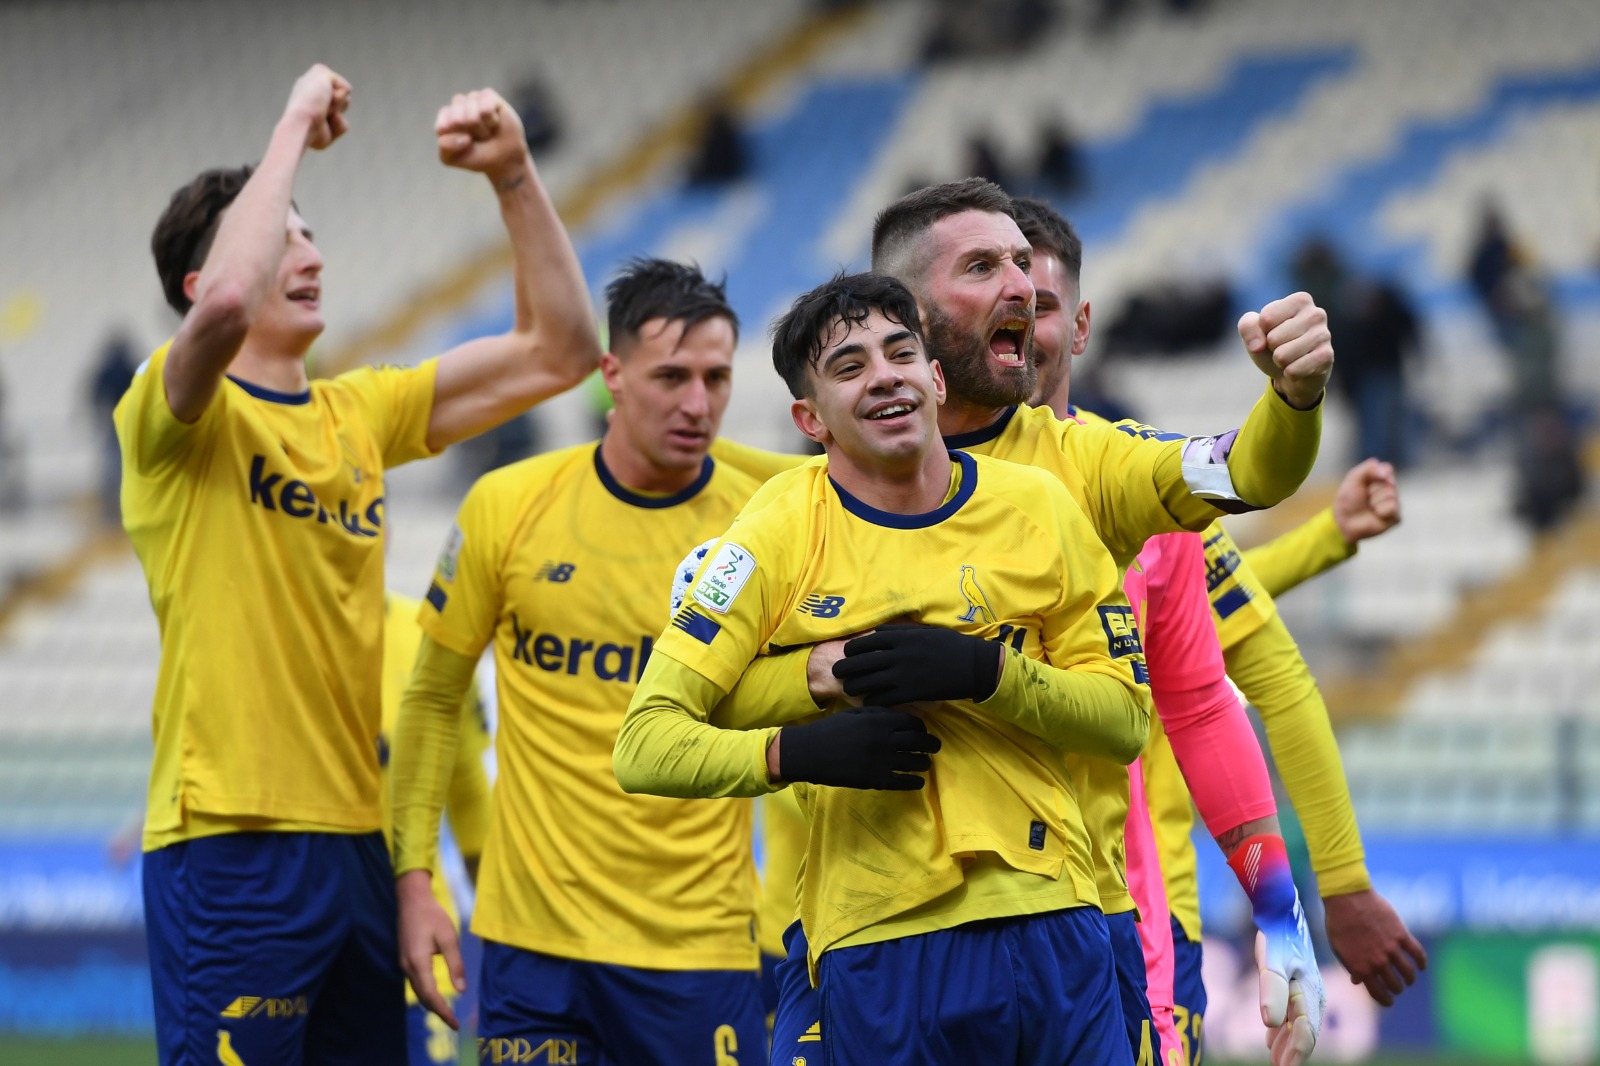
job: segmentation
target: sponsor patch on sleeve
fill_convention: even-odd
[[[458,524],[453,524],[447,536],[436,566],[437,575],[448,584],[455,580],[460,552],[464,542],[464,535]]]
[[[1154,440],[1165,442],[1183,439],[1184,434],[1164,431],[1150,425],[1129,421],[1115,423],[1114,429],[1131,436],[1144,440]]]
[[[756,568],[756,561],[746,549],[730,541],[724,543],[702,573],[701,580],[694,588],[693,599],[708,610],[726,615]]]

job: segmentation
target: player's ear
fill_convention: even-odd
[[[1089,301],[1081,301],[1074,318],[1073,333],[1070,351],[1072,356],[1082,355],[1086,349],[1090,334],[1091,316],[1091,307]]]
[[[941,363],[936,359],[929,359],[930,370],[934,386],[936,401],[941,406],[945,403],[947,396],[947,389]]]
[[[198,283],[200,271],[189,271],[183,279],[183,292],[191,306],[197,301]]]
[[[813,401],[808,398],[794,400],[791,404],[791,417],[798,430],[809,439],[819,444],[825,445],[831,439],[831,435],[816,413]]]
[[[617,355],[609,351],[602,354],[599,361],[599,368],[601,372],[603,382],[615,401],[621,389],[621,372],[622,362]]]

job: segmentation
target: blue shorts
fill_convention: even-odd
[[[1123,1020],[1136,1066],[1157,1066],[1164,1061],[1156,1052],[1157,1035],[1148,999],[1146,967],[1135,910],[1106,916],[1107,927],[1116,968],[1117,985]]]
[[[419,1004],[409,1004],[406,1011],[407,1045],[407,1066],[459,1066],[459,1034],[436,1015]],[[454,1003],[456,996],[446,997]]]
[[[1035,915],[970,922],[950,929],[867,945],[832,949],[822,956],[820,967],[821,1021],[828,1066],[881,1066],[886,1063],[1013,1063],[1022,1066],[1132,1066],[1133,1060],[1122,1021],[1110,943],[1103,914],[1090,906]]]
[[[775,971],[783,961],[783,955],[771,955],[763,951],[760,957],[759,985],[762,1007],[766,1014],[772,1015],[776,1009],[778,998],[778,988]]]
[[[481,973],[478,1050],[480,1063],[559,1063],[577,1066],[748,1066],[765,1061],[766,1031],[757,972],[730,970],[663,971],[573,960],[533,952],[485,940]]]
[[[811,985],[807,958],[808,944],[800,922],[795,920],[784,933],[786,954],[773,971],[779,999],[774,1014],[770,1062],[776,1066],[823,1066],[824,1061],[821,1031],[821,1001],[819,992]]]
[[[142,877],[159,1055],[163,1066],[239,1061],[300,1066],[404,1062],[406,1051],[404,979],[398,965],[394,879],[382,833],[355,835],[302,832],[227,833],[173,844],[145,854]]]
[[[1190,941],[1179,922],[1174,918],[1171,925],[1174,950],[1174,1020],[1177,1033],[1185,1045],[1186,1059],[1190,1066],[1200,1066],[1203,1052],[1203,1018],[1207,1005],[1207,998],[1202,976],[1202,945],[1198,942]]]

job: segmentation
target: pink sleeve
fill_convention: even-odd
[[[1250,821],[1276,814],[1276,803],[1258,742],[1245,711],[1226,680],[1224,662],[1213,623],[1205,581],[1204,552],[1199,534],[1170,532],[1151,539],[1139,557],[1144,565],[1147,603],[1144,615],[1145,645],[1153,700],[1195,804],[1211,835],[1217,836]]]
[[[1130,778],[1130,804],[1125,826],[1125,857],[1128,887],[1139,912],[1138,930],[1146,968],[1146,992],[1162,1053],[1155,1056],[1158,1063],[1167,1063],[1166,1049],[1181,1048],[1174,1017],[1174,949],[1164,880],[1149,814],[1141,763],[1137,760],[1128,767]]]

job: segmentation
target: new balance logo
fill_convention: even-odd
[[[807,597],[799,608],[800,612],[824,619],[838,618],[847,599],[842,596],[827,596],[814,594]]]
[[[259,997],[243,996],[237,998],[219,1013],[221,1017],[234,1019],[241,1018],[283,1018],[308,1015],[308,1002],[305,996],[289,997]]]
[[[538,581],[548,581],[558,583],[569,582],[575,570],[575,564],[564,562],[546,561],[536,573],[533,580]]]

